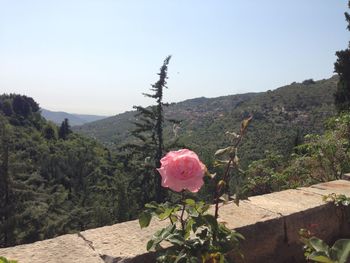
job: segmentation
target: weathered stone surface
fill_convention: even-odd
[[[85,231],[80,233],[87,239],[92,242],[92,246],[102,255],[108,260],[116,260],[113,262],[130,262],[130,257],[133,257],[147,253],[146,247],[146,243],[155,232],[169,223],[166,221],[161,221],[153,220],[150,226],[141,230],[137,220],[118,224]],[[229,228],[234,228],[254,224],[258,222],[263,222],[280,216],[265,209],[257,207],[246,201],[241,201],[239,207],[233,203],[230,203],[220,208],[220,220],[226,223]],[[139,261],[136,259],[132,259],[131,262],[153,262],[153,257],[150,257],[150,261],[146,261],[145,257],[141,257]]]
[[[284,243],[285,236],[284,229],[284,222],[281,217],[277,217],[274,219],[260,222],[250,225],[243,226],[235,229],[245,237],[245,240],[241,242],[240,247],[241,252],[244,256],[244,260],[234,252],[230,254],[230,259],[234,262],[247,262],[251,263],[268,262],[279,262],[274,260],[276,256],[273,251],[280,246],[279,245]]]
[[[256,263],[261,262],[281,262],[285,263],[300,262],[304,262],[302,247],[298,233],[301,228],[305,228],[311,230],[313,234],[329,242],[333,242],[336,238],[343,237],[349,237],[350,233],[346,217],[343,210],[331,204],[327,204],[322,201],[322,194],[326,194],[334,192],[347,194],[350,189],[350,182],[336,181],[316,185],[309,188],[303,188],[300,190],[290,190],[259,196],[249,198],[251,204],[280,215],[281,217],[264,222],[259,222],[253,225],[247,225],[236,229],[244,235],[247,241],[242,243],[242,251],[245,256],[244,262]],[[232,256],[239,262],[239,258]]]
[[[244,226],[266,221],[280,217],[280,215],[274,212],[255,205],[252,202],[244,200],[244,201],[239,202],[239,206],[231,202],[225,205],[222,205],[219,209],[219,220],[226,223],[226,226],[231,229],[239,228]],[[214,208],[210,210],[214,215]]]
[[[311,192],[307,192],[293,189],[259,196],[250,197],[249,200],[253,205],[263,208],[270,211],[274,213],[280,214],[281,216],[285,216],[319,206],[324,204],[321,197],[317,194]]]
[[[333,193],[350,195],[350,181],[339,180],[331,182],[319,184],[310,187],[283,191],[266,195],[252,197],[248,200],[240,202],[239,207],[232,203],[222,206],[219,212],[221,221],[226,223],[229,228],[235,229],[246,237],[241,246],[245,257],[244,262],[232,252],[230,259],[235,262],[258,263],[280,262],[285,263],[303,262],[302,245],[299,241],[298,231],[302,228],[308,228],[317,236],[328,241],[334,241],[337,237],[350,237],[349,219],[342,209],[331,204],[322,202],[322,195]],[[86,262],[93,263],[97,262],[116,263],[143,263],[154,262],[154,253],[147,253],[145,245],[154,232],[167,225],[166,221],[161,222],[154,220],[149,227],[141,230],[137,221],[131,221],[123,223],[85,231],[77,235],[66,235],[53,239],[12,248],[0,249],[0,255],[19,260],[20,263],[33,262]]]
[[[328,237],[330,230],[332,225],[334,227],[339,226],[339,234],[331,236],[336,237],[349,238],[350,234],[350,226],[349,222],[350,220],[349,216],[350,214],[349,212],[350,208],[340,207],[336,208],[334,205],[329,203],[322,207],[328,211],[322,211],[321,219],[318,220],[322,222],[321,226],[329,223],[330,227],[328,230],[324,228],[323,234],[320,230],[320,236],[322,237],[324,236],[328,241],[332,238]],[[329,182],[317,184],[306,188],[301,188],[299,189],[306,192],[310,192],[321,195],[321,197],[333,193],[338,194],[342,194],[350,197],[350,181],[346,180],[337,180]],[[336,215],[336,223],[330,219]]]
[[[56,238],[24,245],[20,245],[15,247],[0,249],[0,256],[4,256],[10,259],[17,260],[21,263],[59,263],[63,262],[76,263],[82,263],[86,262],[93,263],[101,263],[105,262],[101,258],[82,238],[75,234],[70,235],[64,235]]]
[[[153,234],[162,227],[166,226],[168,222],[162,221],[162,222],[154,220],[153,219],[149,227],[141,229],[137,220],[127,222],[85,231],[80,233],[88,240],[91,241],[93,246],[99,254],[107,257],[114,258],[123,259],[146,253],[146,244]]]
[[[339,194],[343,194],[347,196],[350,196],[350,181],[346,180],[336,180],[338,181],[334,181],[323,183],[317,184],[310,187],[303,187],[298,189],[308,192],[315,193],[321,195],[326,195],[334,193]]]

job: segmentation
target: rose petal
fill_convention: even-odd
[[[181,149],[181,150],[169,152],[166,156],[161,159],[161,168],[157,169],[160,174],[162,178],[162,186],[167,187],[177,192],[179,192],[186,189],[192,192],[198,192],[204,183],[203,178],[206,168],[204,164],[199,160],[198,156],[194,152],[187,149]]]

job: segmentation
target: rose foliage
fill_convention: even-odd
[[[162,186],[179,193],[182,196],[178,202],[167,202],[160,204],[152,202],[145,205],[146,209],[140,214],[139,221],[141,228],[148,227],[153,217],[157,217],[159,221],[169,220],[170,224],[166,227],[156,232],[147,244],[147,251],[155,250],[157,253],[157,262],[176,263],[191,263],[198,262],[207,263],[216,262],[221,263],[228,262],[228,253],[234,251],[239,252],[239,241],[243,239],[242,235],[228,228],[225,224],[218,221],[219,215],[219,202],[223,201],[229,201],[227,192],[230,180],[235,171],[235,182],[237,182],[238,165],[239,159],[237,155],[237,150],[240,143],[252,118],[250,117],[242,122],[240,131],[238,134],[230,132],[226,133],[230,136],[231,145],[226,148],[217,150],[215,155],[217,159],[215,165],[224,172],[222,176],[217,176],[208,172],[205,166],[200,160],[197,154],[187,149],[183,149],[176,151],[172,151],[165,155],[161,160],[161,167],[157,169],[162,179]],[[186,198],[187,192],[197,193],[204,184],[203,176],[208,175],[211,179],[210,181],[215,184],[215,192],[213,198],[214,209],[214,214],[209,212],[210,204],[190,198]],[[235,185],[236,189],[240,186]]]

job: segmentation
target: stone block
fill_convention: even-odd
[[[87,262],[92,263],[104,263],[100,256],[90,247],[88,243],[76,234],[72,234],[70,235],[65,235],[50,239],[33,243],[8,248],[0,249],[0,256],[3,256],[9,259],[16,260],[20,263],[62,263],[60,262],[79,263]]]
[[[280,215],[285,216],[305,210],[319,206],[324,205],[322,198],[317,194],[311,192],[307,192],[293,189],[289,190],[258,196],[250,197],[249,201],[254,205]]]
[[[298,189],[300,189],[307,192],[315,193],[321,195],[326,195],[334,193],[337,194],[343,194],[350,197],[350,181],[346,180],[335,180],[337,181],[332,181],[324,183],[316,184],[309,187],[303,187]]]
[[[148,255],[146,249],[146,243],[156,231],[168,224],[168,221],[159,221],[154,219],[148,228],[140,229],[140,227],[137,220],[127,222],[85,231],[80,233],[82,236],[91,242],[92,245],[101,256],[104,257],[106,262],[144,262],[154,262],[154,258],[152,255]],[[258,222],[263,222],[280,216],[265,209],[257,207],[246,201],[242,201],[239,206],[238,206],[232,202],[220,208],[220,220],[225,223],[231,229],[247,225],[254,224]],[[215,210],[211,209],[212,213]]]
[[[89,240],[94,248],[102,257],[107,258],[113,262],[129,262],[129,258],[147,253],[146,246],[147,242],[157,230],[167,225],[167,221],[158,221],[153,219],[149,227],[141,229],[137,219],[135,220],[109,226],[102,227],[81,232],[81,235],[88,240]]]

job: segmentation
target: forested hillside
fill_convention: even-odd
[[[154,170],[146,161],[148,153],[144,152],[141,159],[121,155],[118,148],[128,143],[140,143],[130,134],[135,128],[135,112],[129,112],[79,127],[77,130],[100,140],[105,146],[93,139],[89,139],[72,131],[67,119],[59,126],[42,118],[39,106],[32,98],[21,95],[0,95],[0,247],[32,242],[65,233],[73,232],[123,221],[136,217],[145,203],[154,200],[154,191],[147,190],[150,183],[150,175]],[[333,114],[333,94],[336,88],[337,77],[328,79],[315,82],[309,80],[302,83],[295,83],[269,92],[228,96],[210,99],[202,98],[189,100],[164,107],[165,120],[175,119],[181,122],[177,125],[172,122],[165,122],[164,137],[165,152],[169,143],[177,139],[177,148],[185,146],[195,150],[208,167],[212,168],[214,151],[228,145],[226,131],[236,131],[242,119],[250,114],[254,116],[239,153],[244,167],[253,160],[264,158],[266,150],[278,152],[287,156],[292,152],[295,146],[301,144],[304,133],[322,133],[324,120]],[[251,182],[250,193],[266,192],[272,190],[256,190],[256,182]],[[202,189],[200,196],[208,197],[212,195],[211,187]],[[289,179],[285,180],[275,189],[280,189]]]
[[[184,145],[196,151],[205,161],[210,162],[212,156],[216,149],[226,145],[227,141],[224,131],[236,130],[243,118],[250,114],[254,115],[253,121],[241,150],[241,156],[244,164],[264,157],[267,150],[287,155],[292,152],[294,147],[302,142],[304,135],[308,133],[322,133],[324,128],[324,121],[334,114],[333,95],[335,91],[338,77],[318,81],[306,80],[301,83],[294,83],[271,91],[227,96],[215,98],[199,98],[171,104],[165,108],[165,118],[182,121],[177,128],[171,123],[165,123],[165,132],[168,140],[174,136],[174,127],[179,139],[179,143]],[[121,145],[133,139],[130,135],[135,119],[135,112],[127,112],[102,120],[76,127],[75,131],[85,134],[100,141],[111,149],[116,149]]]
[[[38,104],[31,98],[25,96],[12,94],[0,96],[0,247],[32,242],[62,234],[113,223],[129,219],[123,176],[120,172],[117,164],[107,149],[95,141],[71,132],[68,121],[64,122],[60,128],[41,117]]]

